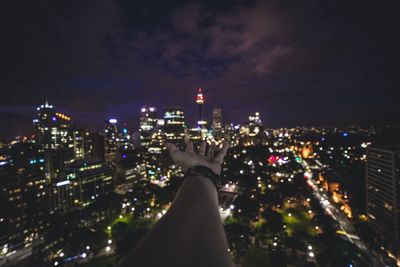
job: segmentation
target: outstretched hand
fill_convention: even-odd
[[[202,141],[197,153],[195,152],[193,147],[193,143],[189,141],[186,143],[186,147],[185,151],[179,149],[176,145],[171,143],[167,143],[166,146],[169,151],[172,158],[175,163],[181,167],[185,171],[190,168],[199,165],[207,167],[211,169],[216,174],[220,175],[221,171],[221,164],[226,154],[229,147],[229,142],[224,142],[220,151],[217,146],[214,142],[211,144],[206,153],[207,143],[204,141]]]

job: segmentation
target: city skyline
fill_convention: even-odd
[[[346,3],[342,1],[294,3],[273,1],[205,1],[199,2],[185,1],[151,4],[143,2],[129,3],[125,1],[97,1],[92,3],[60,3],[51,5],[31,3],[21,6],[14,3],[6,3],[1,15],[4,36],[0,51],[2,59],[0,85],[2,96],[0,103],[0,123],[8,126],[3,129],[4,136],[12,136],[27,132],[32,108],[47,99],[64,113],[69,114],[80,124],[98,130],[104,118],[114,116],[130,123],[139,121],[135,111],[148,104],[163,108],[178,105],[186,109],[188,121],[195,121],[197,113],[193,105],[194,90],[199,87],[204,88],[208,101],[204,108],[206,117],[210,117],[212,108],[219,107],[226,111],[224,117],[228,121],[244,121],[248,114],[258,111],[264,114],[268,126],[277,127],[302,125],[399,124],[398,109],[395,96],[398,78],[395,74],[398,38],[392,33],[396,31],[393,3],[377,6],[369,1]]]
[[[396,1],[334,0],[145,0],[19,1],[5,0],[0,7],[0,196],[0,267],[68,267],[167,266],[314,267],[325,266],[400,267],[400,121],[398,60],[400,56]]]

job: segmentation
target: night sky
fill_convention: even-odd
[[[399,16],[395,1],[306,0],[302,1],[250,1],[226,0],[200,1],[100,0],[14,1],[10,0],[1,2],[0,11],[0,112],[1,138],[30,133],[36,107],[47,99],[59,110],[72,116],[78,127],[100,130],[106,117],[114,117],[127,122],[133,129],[137,128],[139,111],[142,105],[155,105],[161,112],[164,107],[178,105],[184,107],[190,124],[196,117],[195,96],[197,87],[203,87],[206,99],[205,111],[209,121],[212,107],[222,107],[225,122],[243,122],[250,113],[261,112],[263,123],[268,127],[307,125],[331,125],[400,123],[399,100],[396,94],[399,89]]]

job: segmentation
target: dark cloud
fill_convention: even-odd
[[[100,129],[105,117],[116,116],[134,125],[137,121],[138,110],[142,104],[153,104],[161,108],[170,105],[180,105],[185,108],[190,120],[195,119],[194,96],[196,87],[204,87],[206,94],[206,111],[217,105],[224,109],[224,119],[242,122],[250,112],[261,111],[267,126],[384,123],[399,123],[399,111],[395,99],[399,78],[397,67],[399,41],[396,32],[397,15],[392,0],[378,5],[368,1],[331,0],[327,1],[170,1],[86,0],[77,2],[63,1],[6,1],[0,10],[0,29],[3,36],[0,45],[0,97],[1,125],[11,125],[1,134],[12,135],[30,132],[30,123],[24,127],[18,125],[22,120],[10,115],[8,110],[25,117],[33,117],[35,108],[47,98],[58,108],[73,115],[80,125]]]

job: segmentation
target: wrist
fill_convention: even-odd
[[[206,166],[202,165],[196,165],[198,166],[194,166],[187,169],[185,173],[185,177],[192,176],[197,176],[210,180],[215,186],[217,190],[220,186],[221,182],[220,176],[217,174],[210,168]]]

